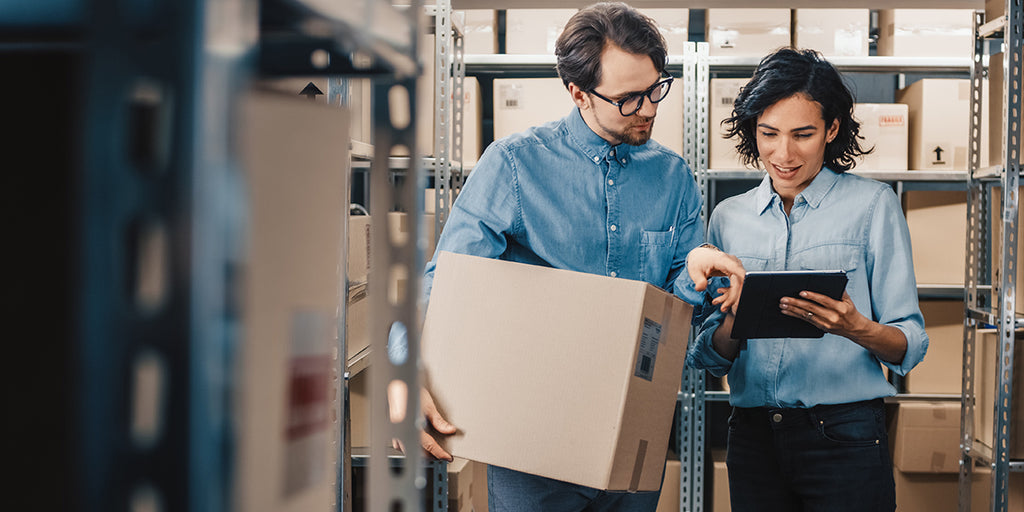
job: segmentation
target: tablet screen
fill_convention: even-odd
[[[847,282],[847,277],[844,271],[751,271],[746,274],[740,299],[738,304],[731,335],[735,339],[768,338],[820,338],[825,334],[821,329],[801,319],[784,315],[779,308],[780,298],[785,297],[799,297],[799,293],[805,290],[823,294],[840,301]]]

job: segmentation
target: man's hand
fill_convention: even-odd
[[[730,286],[726,288],[717,289],[718,296],[713,299],[712,303],[719,306],[723,312],[733,311],[739,299],[745,274],[745,270],[739,259],[708,245],[704,245],[691,250],[687,257],[687,269],[697,291],[703,291],[707,288],[708,279],[712,277],[724,276],[729,278]]]
[[[429,427],[441,434],[450,435],[456,433],[456,427],[447,422],[438,411],[431,395],[426,389],[421,389],[421,410]],[[389,416],[392,422],[400,422],[404,420],[407,403],[407,389],[401,382],[392,382],[388,387]],[[454,458],[443,449],[434,437],[426,431],[420,431],[421,446],[430,456],[451,462]],[[393,440],[393,446],[404,453],[405,449],[398,439]]]

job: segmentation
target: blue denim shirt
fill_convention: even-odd
[[[789,217],[784,212],[781,197],[773,190],[767,174],[757,188],[719,203],[710,219],[708,241],[740,259],[747,270],[846,270],[848,277],[847,290],[859,312],[874,321],[901,329],[907,340],[907,353],[899,364],[881,363],[902,376],[922,360],[929,344],[919,306],[912,261],[909,231],[897,197],[888,185],[865,178],[824,168],[795,199]],[[742,407],[810,407],[820,404],[838,404],[895,395],[895,388],[885,379],[878,359],[863,347],[843,337],[829,333],[819,339],[752,339],[741,342],[739,354],[732,363],[719,355],[712,346],[711,338],[724,316],[716,311],[704,321],[688,350],[687,363],[718,376],[728,373],[731,405]]]
[[[495,141],[484,151],[453,204],[432,260],[426,266],[423,282],[424,292],[429,298],[437,257],[441,250],[641,281],[663,288],[698,306],[705,296],[693,290],[693,283],[684,268],[688,252],[705,241],[701,217],[702,199],[691,171],[682,157],[652,140],[641,146],[611,145],[591,130],[575,107],[568,116]],[[404,344],[392,343],[392,358],[400,357]]]

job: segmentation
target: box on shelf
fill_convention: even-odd
[[[893,454],[893,463],[896,468],[905,473],[955,473],[959,472],[960,452],[960,401],[955,402],[903,402],[899,404],[890,434]]]
[[[709,139],[709,168],[717,170],[728,169],[743,169],[747,168],[740,159],[740,157],[735,148],[736,140],[723,138],[724,132],[724,126],[720,123],[732,115],[734,101],[741,88],[749,82],[748,78],[735,79],[729,78],[716,78],[710,80],[709,89],[709,107],[708,111],[709,125],[708,129]]]
[[[1003,85],[1005,73],[1004,66],[1004,53],[1000,52],[990,56],[987,83],[988,90],[982,97],[989,104],[985,110],[988,121],[982,125],[988,127],[988,131],[982,130],[983,134],[987,135],[988,144],[982,143],[982,154],[988,156],[988,165],[1004,165],[1007,139],[1004,133],[1004,129],[1008,130],[1012,127],[1004,126],[1005,116],[1003,112],[1003,104],[1004,96]],[[1021,141],[1024,130],[1019,125],[1016,141]],[[1024,155],[1018,146],[1019,163],[1024,165]],[[1018,83],[1022,83],[1021,77],[1016,77]],[[982,166],[987,165],[983,161]]]
[[[946,394],[960,395],[962,383],[961,373],[962,365],[964,313],[965,309],[963,300],[921,300],[920,306],[925,322],[925,329],[930,341],[925,359],[909,372],[905,378],[905,391],[911,393]]]
[[[896,101],[908,105],[910,120],[910,151],[909,162],[911,170],[968,170],[968,159],[970,96],[970,81],[966,79],[950,79],[931,78],[920,80],[896,92]]]
[[[991,329],[979,329],[976,336],[974,393],[975,397],[974,424],[974,437],[986,446],[992,447],[994,420],[996,381],[998,376],[997,363],[1002,353],[998,331]],[[1024,386],[1019,372],[1024,371],[1024,332],[1016,331],[1014,343],[1014,353],[1010,361],[1014,369],[1014,381],[1010,385],[1012,400],[1010,406],[1008,451],[1010,459],[1024,459]]]
[[[984,6],[985,18],[984,18],[986,22],[991,21],[998,17],[1006,16],[1006,6],[1007,4],[1005,0],[985,0]]]
[[[897,508],[901,512],[934,512],[940,510],[956,510],[959,499],[959,475],[955,473],[910,473],[894,470],[894,474]],[[975,467],[972,473],[970,510],[978,511],[991,510],[990,489],[990,477],[987,473],[987,468]],[[1009,510],[1019,510],[1012,507]]]
[[[1003,235],[1003,208],[1002,196],[1003,192],[1001,186],[993,186],[990,190],[990,202],[991,258],[990,262],[992,293],[992,301],[994,305],[1002,289],[1002,275],[1001,254]],[[1024,314],[1024,253],[1023,246],[1019,242],[1021,234],[1024,234],[1024,210],[1021,206],[1020,193],[1024,192],[1024,187],[1019,187],[1017,196],[1018,200],[1017,224],[1018,234],[1016,238],[1018,240],[1015,253],[1017,258],[1013,265],[1016,270],[1015,310],[1019,314]]]
[[[903,193],[903,207],[910,233],[915,276],[918,284],[933,284],[962,286],[964,282],[966,255],[966,191],[956,191],[910,190]]]
[[[246,264],[242,267],[241,330],[245,338],[239,356],[240,370],[235,383],[238,409],[233,421],[242,428],[237,431],[234,467],[238,468],[231,497],[241,511],[292,511],[330,508],[336,491],[330,415],[335,364],[333,350],[337,329],[337,314],[341,271],[344,267],[342,212],[349,206],[342,163],[349,157],[347,144],[349,121],[346,110],[283,94],[246,92],[240,104],[239,149],[249,201]]]
[[[711,508],[711,512],[731,512],[731,507],[727,467],[726,464],[726,450],[711,450],[711,457],[713,465],[712,482],[713,490]]]
[[[479,463],[456,457],[448,466],[448,512],[476,512],[473,503],[474,495],[481,492],[486,496],[487,492],[486,483],[481,490],[480,482],[476,482],[474,466]]]
[[[481,152],[482,130],[482,110],[480,85],[476,77],[464,77],[462,99],[463,112],[462,129],[462,154],[461,159],[456,159],[454,132],[452,139],[453,148],[449,156],[452,160],[470,166],[474,165],[478,160]],[[453,127],[457,121],[453,119]]]
[[[456,456],[592,487],[611,490],[656,490],[661,485],[676,396],[679,387],[692,307],[648,283],[464,255],[441,252],[422,336],[424,380],[442,414],[460,430],[442,442]],[[501,396],[501,407],[494,407],[494,398]]]
[[[655,21],[666,42],[669,55],[680,55],[684,52],[685,44],[689,39],[689,10],[685,8],[643,8],[638,9]]]
[[[498,139],[559,118],[568,114],[573,107],[573,101],[560,78],[530,78],[528,79],[495,79],[493,84],[494,98],[494,140]]]
[[[713,56],[747,56],[760,58],[774,50],[791,45],[791,14],[789,9],[763,8],[735,9],[706,9],[706,39],[709,43],[709,54]]]
[[[368,372],[364,371],[350,376],[349,381],[349,434],[352,447],[369,447],[371,443],[371,437],[370,412],[371,408],[369,391],[370,379]]]
[[[466,9],[464,10],[453,11],[454,15],[461,17],[463,30],[463,46],[464,54],[493,54],[497,52],[497,12],[492,9]]]
[[[810,9],[795,9],[793,13],[793,39],[795,47],[819,50],[824,56],[869,56],[870,9],[820,9],[812,8]]]
[[[365,215],[350,215],[348,229],[348,254],[347,265],[348,279],[350,283],[365,283],[369,272],[370,252],[370,217]]]
[[[578,9],[544,9],[506,9],[506,54],[554,55],[556,41],[571,16],[576,13]]]
[[[855,103],[854,116],[861,124],[859,134],[865,139],[860,142],[862,148],[875,148],[872,152],[862,158],[855,168],[866,170],[908,170],[909,113],[907,104],[898,103],[885,104],[873,103]]]
[[[964,58],[973,56],[974,48],[974,11],[967,9],[886,9],[878,11],[878,30],[877,55],[884,56],[915,57],[947,57]]]
[[[681,488],[680,484],[681,472],[681,461],[674,459],[670,459],[666,461],[664,476],[664,480],[657,507],[655,512],[677,512],[680,510]]]

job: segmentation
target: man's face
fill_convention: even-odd
[[[580,91],[578,104],[588,125],[599,135],[613,145],[624,143],[632,145],[641,145],[650,139],[657,110],[657,104],[645,97],[640,109],[632,115],[623,116],[618,107],[588,92]],[[593,91],[610,100],[619,102],[631,95],[645,92],[662,78],[648,55],[629,53],[614,45],[609,45],[604,51],[601,58],[602,80]]]

